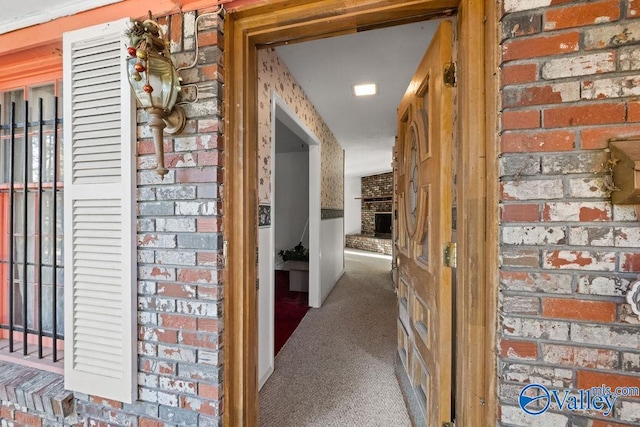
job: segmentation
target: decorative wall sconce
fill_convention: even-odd
[[[186,121],[184,110],[180,107],[175,105],[181,88],[180,80],[170,56],[168,40],[165,40],[162,30],[149,11],[149,18],[142,22],[136,21],[127,33],[130,40],[128,51],[130,56],[127,60],[127,71],[130,84],[139,103],[146,110],[149,117],[148,124],[153,133],[154,145],[157,165],[156,171],[162,178],[168,171],[164,165],[163,130],[172,135],[180,134],[184,128]]]

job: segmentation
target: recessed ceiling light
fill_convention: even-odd
[[[368,84],[364,84],[354,85],[353,87],[355,96],[362,96],[375,95],[377,92],[377,85],[374,83],[370,83]]]

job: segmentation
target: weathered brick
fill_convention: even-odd
[[[577,4],[573,3],[568,7],[550,9],[545,12],[544,19],[545,23],[544,30],[552,30],[583,26],[594,24],[599,24],[617,20],[620,16],[620,2],[617,0],[606,0],[602,1],[595,1],[584,4]]]
[[[138,210],[140,216],[168,216],[174,214],[174,202],[148,202],[138,203]]]
[[[622,365],[625,371],[629,372],[633,372],[640,373],[640,353],[632,353],[624,352],[621,359]]]
[[[510,249],[503,248],[500,254],[500,258],[502,266],[519,267],[539,267],[540,263],[540,256],[538,250],[524,249]]]
[[[582,148],[587,150],[608,148],[610,140],[619,138],[634,137],[640,135],[640,125],[621,124],[616,126],[603,127],[587,128],[580,132],[582,144],[581,144]]]
[[[196,254],[192,251],[159,251],[155,251],[155,262],[159,264],[182,265],[187,265],[196,266]]]
[[[553,269],[583,270],[596,271],[615,271],[616,254],[613,252],[575,251],[569,250],[556,250],[554,251],[543,251],[542,258],[544,268]]]
[[[569,230],[569,243],[574,246],[613,246],[613,229],[610,227],[588,227],[571,227]]]
[[[607,152],[602,151],[598,152],[578,152],[554,154],[550,154],[542,156],[542,173],[550,175],[565,174],[592,173],[602,173],[609,157]]]
[[[502,205],[500,210],[501,214],[500,217],[502,222],[536,222],[540,220],[539,205],[537,204],[511,204],[507,205]]]
[[[197,234],[182,234],[178,235],[178,247],[184,249],[195,249],[216,250],[221,247],[222,235],[218,234],[209,234],[199,233]]]
[[[638,43],[640,40],[640,22],[634,21],[628,21],[623,23],[617,24],[599,25],[584,31],[583,45],[586,50],[621,46],[625,45]]]
[[[636,18],[640,17],[640,1],[638,0],[628,0],[628,4],[626,12],[626,17],[631,18]]]
[[[532,226],[516,227],[511,226],[502,228],[502,243],[509,245],[556,245],[566,243],[566,231],[564,227],[550,227]]]
[[[585,275],[580,277],[578,281],[577,292],[582,294],[606,296],[623,296],[628,289],[630,281],[618,276],[609,277],[605,276],[591,276]]]
[[[555,202],[545,204],[542,216],[544,221],[585,221],[589,222],[598,221],[609,221],[612,217],[612,208],[610,203],[606,202]]]
[[[501,309],[504,313],[519,314],[533,314],[531,315],[539,314],[540,310],[540,302],[538,298],[533,297],[511,296],[506,296],[502,298],[501,305]]]
[[[517,363],[512,364],[506,363],[502,369],[502,373],[505,380],[510,381],[524,383],[535,383],[555,387],[567,387],[571,385],[573,377],[573,373],[571,370],[560,368],[547,367],[532,365]]]
[[[640,253],[636,252],[630,253],[620,253],[620,271],[625,272],[640,272]]]
[[[201,215],[218,215],[218,206],[217,202],[211,201],[203,202],[199,202],[195,201],[193,202],[177,202],[175,207],[176,215],[190,215],[194,216]]]
[[[535,273],[515,271],[503,271],[500,272],[500,284],[502,289],[514,291],[539,292],[557,294],[568,294],[572,292],[572,287],[573,277],[569,274],[541,273]]]
[[[614,52],[602,52],[588,55],[583,55],[567,58],[556,58],[545,62],[542,67],[542,77],[547,80],[598,74],[616,71],[616,58]]]
[[[608,99],[637,96],[640,95],[640,76],[635,76],[620,77],[604,79],[584,81],[581,84],[582,88],[581,93],[581,98],[585,100]]]
[[[149,233],[138,235],[137,240],[138,247],[147,248],[175,248],[177,244],[177,240],[176,235],[170,234],[164,234]]]
[[[569,336],[569,323],[561,321],[544,320],[537,318],[525,318],[505,316],[502,322],[502,331],[505,335],[522,338],[531,338],[551,340],[564,341],[568,340]]]
[[[523,153],[505,154],[500,157],[500,176],[516,176],[518,177],[526,175],[535,175],[540,173],[540,155]]]
[[[590,344],[597,346],[606,343],[610,347],[614,347],[640,349],[640,336],[637,332],[637,326],[624,326],[616,324],[606,325],[585,324],[579,323],[571,323],[570,340],[577,343]]]
[[[540,33],[542,29],[542,15],[538,13],[531,13],[533,14],[519,15],[508,15],[502,22],[502,38],[504,39]]]
[[[568,319],[582,320],[600,322],[611,322],[616,320],[616,303],[612,302],[583,300],[560,298],[542,298],[542,315],[546,317]]]
[[[509,181],[502,184],[502,194],[503,200],[533,200],[540,199],[544,200],[555,199],[561,199],[564,197],[563,190],[563,184],[560,179],[552,180]]]
[[[510,425],[537,427],[547,427],[551,426],[558,427],[565,427],[569,424],[569,419],[567,415],[550,412],[548,411],[539,415],[530,415],[526,413],[518,406],[501,405],[501,410],[500,421],[505,424]],[[538,2],[543,0],[534,0]],[[547,3],[552,0],[546,0]]]
[[[581,86],[580,82],[567,82],[563,83],[559,83],[525,87],[516,86],[504,88],[502,98],[503,107],[507,108],[512,107],[521,107],[563,103],[577,101],[580,99],[580,94]]]
[[[640,423],[640,403],[636,401],[625,401],[621,400],[618,412],[619,419],[624,422],[631,422],[635,424]]]
[[[615,227],[615,247],[627,247],[640,248],[640,228],[636,227]]]
[[[575,135],[574,131],[566,130],[557,130],[555,131],[533,132],[509,132],[502,135],[500,139],[501,151],[505,153],[516,152],[535,152],[564,151],[573,150],[575,147]]]
[[[525,341],[520,341],[509,339],[502,339],[500,342],[500,353],[502,357],[514,359],[519,359],[536,360],[538,356],[538,347],[535,342]]]
[[[542,119],[544,128],[550,128],[580,126],[619,123],[624,123],[626,116],[626,108],[624,104],[616,103],[599,104],[592,105],[574,106],[549,108],[543,111]]]
[[[609,197],[610,193],[610,188],[614,188],[609,175],[604,177],[588,178],[580,178],[570,179],[568,182],[568,196],[576,198],[589,198],[604,199]]]
[[[196,232],[196,218],[188,218],[178,217],[176,218],[160,218],[155,221],[156,227],[155,231],[162,232]]]
[[[577,366],[596,369],[613,369],[618,368],[618,352],[610,350],[564,345],[550,344],[543,343],[541,353],[543,361],[547,363],[556,365]]]
[[[160,417],[164,420],[174,423],[178,425],[190,426],[194,426],[198,425],[198,413],[194,411],[168,406],[160,406]]]
[[[502,44],[502,56],[505,61],[527,58],[531,58],[565,53],[574,52],[579,50],[579,42],[580,32],[567,32],[561,34],[513,39]]]

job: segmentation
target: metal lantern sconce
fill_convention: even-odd
[[[159,25],[154,21],[149,12],[149,19],[142,22],[135,21],[127,34],[130,40],[128,51],[130,56],[127,60],[127,71],[129,82],[140,105],[146,110],[149,117],[148,125],[152,131],[153,135],[157,166],[156,171],[162,178],[168,171],[164,165],[163,131],[173,135],[181,133],[184,128],[186,121],[184,110],[180,107],[175,105],[181,88],[180,80],[175,67],[171,59],[168,47],[169,42],[164,39],[164,35]]]

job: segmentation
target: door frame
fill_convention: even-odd
[[[223,225],[227,251],[225,262],[223,420],[229,426],[255,426],[258,418],[257,339],[257,229],[257,48],[289,42],[311,40],[356,32],[360,29],[373,28],[424,20],[446,9],[457,8],[457,134],[460,139],[458,158],[458,281],[456,309],[456,423],[461,426],[477,425],[481,419],[488,425],[495,424],[497,417],[497,377],[496,341],[498,273],[498,219],[497,90],[498,5],[489,0],[258,0],[231,10],[225,17],[224,109],[225,185]]]

